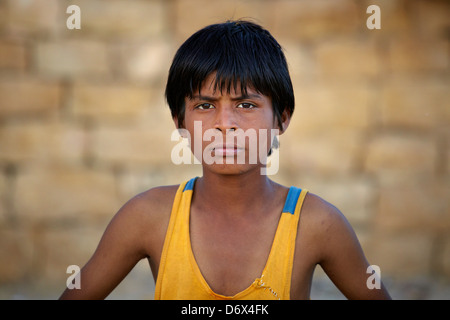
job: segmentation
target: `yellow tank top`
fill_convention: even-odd
[[[191,246],[189,227],[190,207],[196,177],[180,185],[175,197],[163,248],[155,290],[155,300],[210,300],[214,299],[223,300],[269,300],[274,299],[279,300],[290,299],[290,290],[293,261],[298,224],[301,208],[307,191],[292,186],[289,190],[267,261],[260,278],[256,279],[249,287],[233,296],[226,296],[213,292],[202,275],[194,257]]]

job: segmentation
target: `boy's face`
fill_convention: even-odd
[[[190,147],[195,156],[202,164],[204,169],[212,170],[222,174],[237,174],[246,172],[251,169],[261,167],[265,162],[273,141],[274,135],[279,133],[277,129],[280,129],[275,118],[270,97],[264,95],[251,88],[247,88],[247,94],[241,92],[239,83],[235,91],[232,87],[229,94],[226,89],[222,91],[214,88],[215,80],[215,74],[211,74],[206,78],[200,91],[191,98],[185,97],[185,112],[184,125],[190,136]],[[288,125],[289,117],[284,117],[283,127],[279,131],[283,132]],[[178,121],[174,119],[176,126]]]

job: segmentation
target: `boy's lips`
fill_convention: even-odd
[[[234,145],[225,145],[220,144],[212,146],[211,147],[211,151],[214,152],[215,156],[232,156],[236,155],[240,152],[244,150],[244,148]]]

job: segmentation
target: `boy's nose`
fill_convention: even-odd
[[[236,116],[232,107],[223,107],[218,109],[216,116],[214,128],[222,132],[222,133],[226,133],[228,129],[229,130],[236,130],[238,127],[236,120]]]

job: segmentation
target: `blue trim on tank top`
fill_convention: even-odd
[[[297,202],[302,190],[302,189],[292,186],[289,190],[286,200],[283,210],[284,213],[287,213],[294,214]]]
[[[195,177],[191,179],[186,183],[184,190],[183,188],[183,192],[186,191],[193,190],[195,181],[198,177]]]

